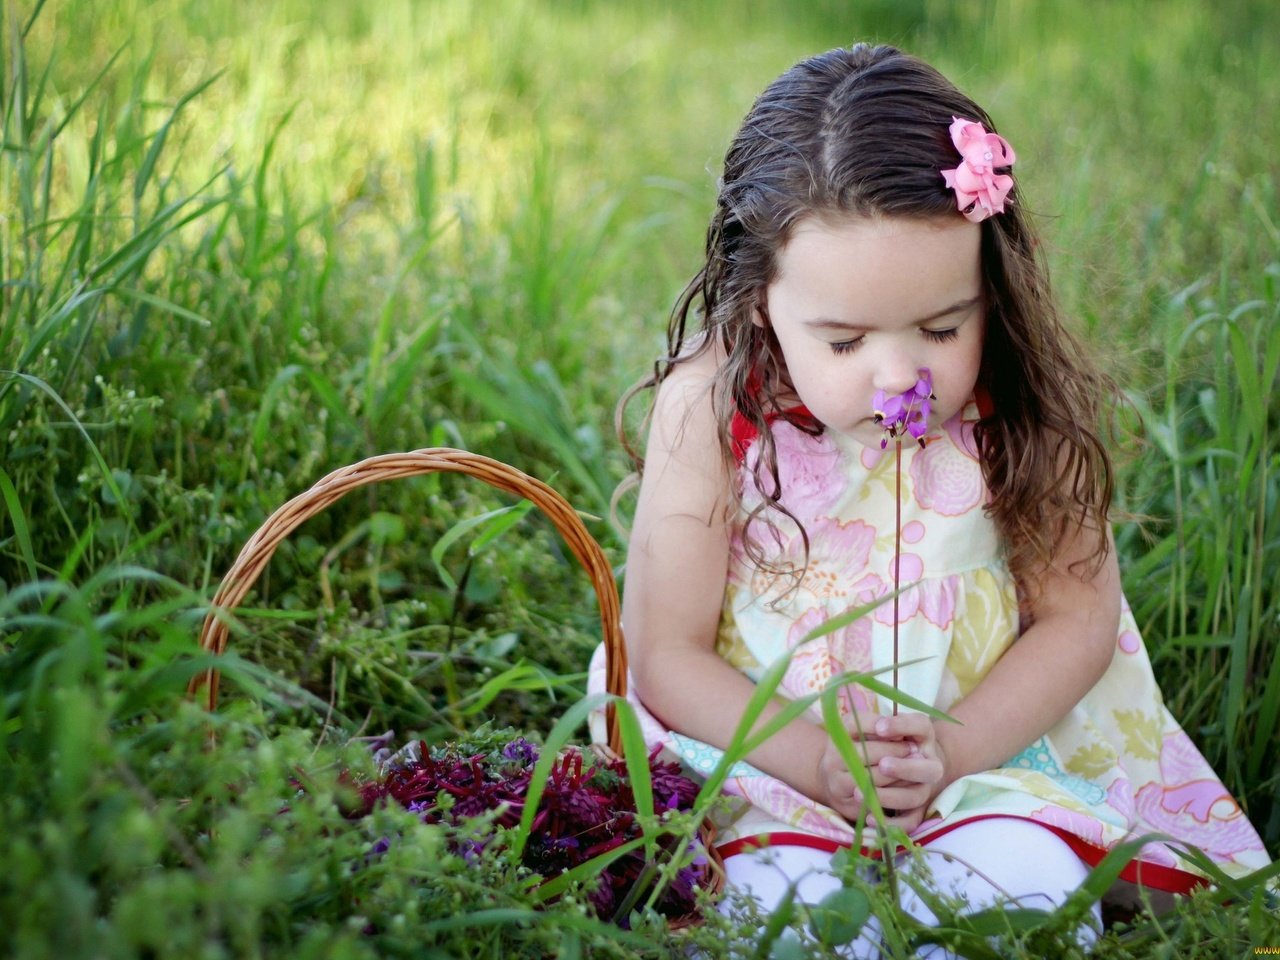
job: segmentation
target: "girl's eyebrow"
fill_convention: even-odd
[[[965,312],[980,303],[983,295],[979,294],[973,297],[958,301],[944,308],[912,321],[913,324],[923,324],[955,314]],[[820,317],[812,320],[805,321],[806,326],[819,329],[859,330],[867,329],[865,325],[858,324],[831,318]]]

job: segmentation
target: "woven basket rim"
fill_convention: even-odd
[[[378,455],[332,471],[273,512],[250,537],[223,578],[202,623],[198,642],[202,650],[219,655],[225,652],[230,636],[230,613],[241,604],[282,542],[302,523],[320,513],[352,491],[374,483],[438,473],[454,473],[470,476],[533,503],[550,521],[587,574],[597,599],[606,658],[606,690],[621,699],[627,694],[627,657],[621,622],[620,601],[611,566],[603,550],[566,499],[546,483],[506,463],[458,448],[437,447]],[[190,696],[203,695],[207,710],[216,711],[220,681],[217,667],[210,667],[193,677],[187,689]],[[621,741],[615,710],[611,702],[606,711],[609,748],[621,754]]]

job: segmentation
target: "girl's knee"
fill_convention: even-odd
[[[962,825],[923,847],[926,861],[938,879],[962,885],[965,890],[983,895],[989,900],[1000,898],[1017,900],[1024,906],[1058,905],[1084,881],[1090,871],[1070,846],[1049,828],[1029,820],[1010,817],[994,817]],[[1021,903],[1025,898],[1041,898],[1041,904]]]
[[[974,912],[1000,904],[1050,911],[1057,910],[1086,879],[1090,870],[1069,845],[1050,829],[1032,821],[1008,817],[997,817],[965,824],[926,845],[917,861],[905,867],[918,882],[929,884],[932,889],[965,902],[963,912]],[[903,909],[923,922],[937,923],[935,915],[914,892],[903,893]],[[1084,944],[1092,942],[1101,926],[1101,913],[1097,904],[1092,907],[1093,923],[1082,925],[1077,938]]]
[[[793,897],[797,902],[815,903],[840,886],[842,882],[831,873],[831,854],[810,848],[793,846],[776,846],[744,851],[725,860],[726,887],[751,895],[765,912],[773,912],[794,885]]]

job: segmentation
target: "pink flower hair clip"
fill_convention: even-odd
[[[890,397],[882,390],[878,390],[873,397],[873,420],[886,431],[880,445],[882,449],[887,447],[889,439],[899,437],[905,433],[917,440],[921,447],[925,445],[925,435],[928,429],[928,421],[931,411],[931,401],[937,399],[932,391],[931,372],[928,368],[920,368],[916,382],[910,389]]]
[[[1011,175],[995,173],[997,168],[1010,168],[1017,158],[1010,144],[1001,136],[987,131],[981,123],[954,117],[949,130],[951,138],[963,161],[955,168],[941,170],[947,187],[955,190],[958,209],[972,222],[980,222],[995,214],[1004,212],[1004,199],[1014,184]]]

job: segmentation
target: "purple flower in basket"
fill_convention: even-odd
[[[545,789],[541,809],[533,823],[534,831],[549,829],[554,834],[563,833],[566,826],[589,829],[600,826],[608,817],[607,798],[590,784],[592,771],[588,768],[584,773],[583,756],[579,751],[569,751],[553,765]]]
[[[502,757],[530,766],[537,762],[539,755],[536,745],[532,743],[523,737],[517,737],[505,745],[501,751]]]
[[[656,758],[661,749],[660,745],[655,747],[649,758],[651,780],[655,802],[669,809],[690,809],[700,787],[682,773],[678,763],[660,761]]]
[[[430,747],[421,741],[393,754],[377,781],[355,781],[346,773],[342,777],[358,789],[361,809],[354,816],[370,812],[378,802],[393,800],[426,822],[458,826],[475,817],[489,815],[495,827],[513,827],[520,821],[539,747],[520,736],[504,738],[499,734],[484,734],[464,743]],[[523,864],[544,876],[555,876],[641,836],[626,764],[620,759],[607,762],[588,759],[581,750],[567,749],[553,763],[523,855]],[[635,903],[654,878],[654,865],[646,862],[643,850],[637,848],[618,858],[600,870],[597,884],[586,893],[599,917],[612,918],[624,904]],[[699,786],[681,774],[677,764],[658,761],[656,751],[648,758],[655,805],[660,810],[690,810]],[[701,855],[680,871],[658,900],[658,910],[668,916],[687,916],[696,909],[695,889],[705,877],[706,857]],[[483,837],[470,832],[453,834],[449,844],[454,853],[474,864],[487,852],[496,833]],[[381,838],[370,854],[383,853],[395,838]]]

